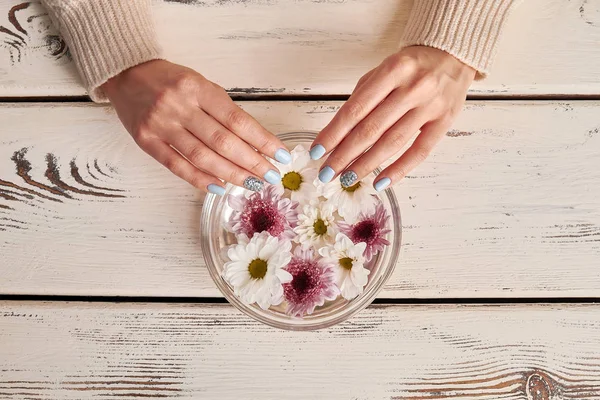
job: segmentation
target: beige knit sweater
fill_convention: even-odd
[[[110,78],[131,67],[149,60],[160,58],[161,54],[152,18],[150,0],[42,0],[54,22],[58,27],[68,46],[87,89],[93,101],[102,102],[107,100],[99,87]],[[415,0],[402,40],[402,46],[425,45],[444,50],[478,71],[478,78],[484,77],[488,73],[501,30],[507,18],[510,8],[517,0]]]

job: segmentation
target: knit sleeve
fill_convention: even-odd
[[[131,67],[150,60],[160,58],[160,51],[152,18],[150,0],[41,0],[55,25],[56,24],[69,48],[78,70],[92,100],[99,102],[107,102],[106,96],[99,87],[110,78]]]
[[[437,48],[451,54],[461,61],[477,70],[477,79],[482,79],[488,74],[502,29],[513,6],[519,0],[415,0],[402,40],[403,47],[414,45],[423,45]]]

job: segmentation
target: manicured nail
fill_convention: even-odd
[[[222,187],[218,185],[214,184],[209,184],[207,187],[208,192],[219,196],[224,196],[225,192],[225,189]]]
[[[324,147],[321,145],[315,145],[310,151],[310,156],[312,160],[319,160],[324,155],[326,151]]]
[[[355,183],[358,178],[357,174],[353,171],[348,171],[341,175],[340,180],[342,186],[347,188],[351,186]]]
[[[374,187],[376,190],[377,191],[381,191],[388,187],[390,185],[391,181],[391,179],[389,178],[382,178],[375,183]]]
[[[264,179],[269,183],[275,185],[281,183],[281,176],[277,171],[273,170],[269,170],[264,176]]]
[[[291,155],[287,150],[283,149],[278,149],[275,153],[275,160],[282,164],[287,164],[291,163],[292,159]]]
[[[264,184],[261,180],[255,177],[249,177],[244,180],[243,186],[247,189],[252,191],[259,192],[263,190]]]
[[[331,167],[327,166],[320,170],[318,177],[320,181],[324,183],[328,183],[331,181],[335,174],[335,172]]]

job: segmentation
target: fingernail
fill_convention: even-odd
[[[281,176],[277,171],[273,170],[269,170],[264,176],[264,179],[269,183],[275,185],[281,183]]]
[[[263,190],[264,184],[261,180],[255,177],[249,177],[244,180],[243,186],[247,189],[252,191],[259,192]]]
[[[320,170],[318,177],[320,181],[324,183],[328,183],[331,181],[335,174],[335,172],[331,167],[327,166]]]
[[[208,192],[219,196],[224,196],[225,192],[225,189],[222,187],[218,185],[214,184],[209,184],[207,187]]]
[[[291,163],[292,159],[291,155],[287,150],[283,149],[278,149],[275,153],[275,160],[282,164],[287,164]]]
[[[357,174],[353,171],[348,171],[341,175],[340,180],[342,186],[347,188],[351,186],[355,183],[358,178]]]
[[[319,160],[324,155],[326,151],[324,147],[321,145],[315,145],[310,151],[310,156],[312,160]]]
[[[375,183],[374,187],[376,190],[377,191],[381,191],[388,187],[390,185],[391,181],[391,179],[389,178],[382,178]]]

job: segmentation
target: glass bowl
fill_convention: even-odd
[[[362,294],[349,301],[340,296],[335,300],[327,302],[312,313],[301,318],[289,316],[285,312],[285,302],[278,306],[273,306],[267,310],[263,310],[256,304],[246,305],[235,295],[233,289],[222,276],[223,268],[228,259],[227,251],[230,246],[236,243],[235,235],[224,228],[232,214],[232,210],[226,200],[228,195],[240,195],[246,190],[228,183],[224,197],[211,194],[206,196],[202,211],[200,228],[202,252],[209,272],[219,290],[228,301],[245,314],[263,323],[277,328],[289,330],[313,330],[332,326],[346,320],[369,305],[373,301],[393,272],[398,259],[401,243],[401,217],[398,203],[393,190],[388,189],[380,193],[380,199],[391,217],[391,231],[386,237],[391,243],[368,263],[370,271],[369,280]],[[291,132],[278,135],[289,150],[301,144],[308,149],[317,135],[313,132]]]

